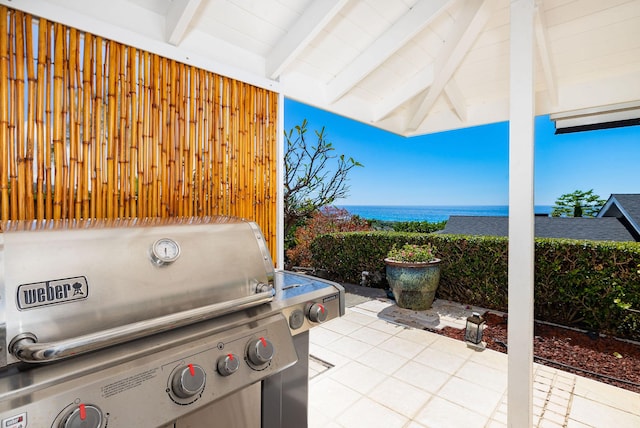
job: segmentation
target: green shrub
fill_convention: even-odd
[[[640,243],[620,243],[539,238],[535,242],[535,318],[547,321],[584,328],[630,338],[640,338],[640,294]],[[436,257],[441,258],[441,277],[437,297],[507,312],[508,306],[508,239],[503,237],[489,237],[454,235],[387,232],[368,232],[342,233],[318,236],[311,245],[314,266],[328,271],[333,280],[359,284],[363,271],[376,272],[384,279],[384,257],[394,245],[415,244],[430,244],[437,248]],[[384,280],[375,286],[384,288],[388,285]]]
[[[437,222],[419,221],[406,221],[402,222],[398,221],[394,221],[376,220],[368,220],[374,230],[404,232],[427,233],[431,233],[445,228],[446,221]]]
[[[430,233],[445,229],[446,221],[437,222],[417,221],[408,221],[404,222],[392,222],[392,227],[394,231],[399,232]]]
[[[286,250],[287,263],[292,266],[312,267],[312,256],[310,248],[312,242],[318,235],[339,232],[371,230],[368,222],[357,216],[349,214],[346,210],[331,206],[327,206],[313,213],[311,217],[304,226],[298,227],[294,232],[295,246]]]

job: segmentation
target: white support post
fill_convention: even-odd
[[[510,19],[510,80],[509,183],[509,224],[508,303],[509,326],[508,333],[508,427],[515,428],[532,427],[533,341],[534,257],[534,129],[535,107],[534,62],[534,32],[535,0],[511,0]]]
[[[276,269],[284,269],[284,155],[285,151],[284,144],[284,95],[279,92],[278,100],[277,140],[276,138],[277,149],[276,151],[277,161],[276,202],[276,244],[277,256]]]

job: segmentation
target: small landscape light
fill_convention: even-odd
[[[486,322],[484,318],[480,316],[478,312],[473,312],[472,316],[468,317],[466,321],[465,336],[465,340],[468,346],[472,348],[477,350],[481,350],[485,349],[486,345],[482,340],[483,332]]]

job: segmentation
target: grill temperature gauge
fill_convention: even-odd
[[[161,238],[154,242],[151,249],[151,258],[153,262],[157,265],[161,265],[168,264],[173,262],[179,257],[180,253],[180,247],[177,242],[171,239],[167,238]]]

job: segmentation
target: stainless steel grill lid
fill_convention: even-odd
[[[0,335],[4,336],[5,345],[0,360],[2,367],[18,361],[11,351],[25,361],[52,360],[110,345],[270,301],[274,274],[273,264],[259,228],[255,223],[227,217],[96,221],[74,222],[10,222],[3,225],[3,232],[0,236]],[[101,338],[99,343],[93,343],[94,336]]]

